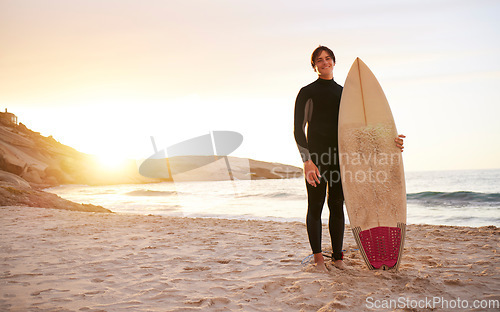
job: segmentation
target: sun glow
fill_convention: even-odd
[[[102,184],[111,184],[134,183],[140,183],[142,179],[138,172],[138,168],[135,161],[118,156],[118,158],[115,154],[109,153],[111,154],[103,154],[92,156],[90,165],[85,174],[91,183]]]
[[[117,155],[109,154],[104,154],[100,155],[97,155],[96,157],[98,168],[106,172],[116,172],[122,170],[126,167],[128,162],[126,158],[120,157],[115,156]]]

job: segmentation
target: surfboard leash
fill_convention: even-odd
[[[301,261],[301,265],[303,265],[309,262],[310,262],[310,260],[314,255],[315,254],[311,254],[307,256]],[[344,253],[358,251],[360,250],[358,249],[350,249],[348,250],[346,249],[341,251]],[[333,260],[333,254],[330,255],[328,254],[323,253],[323,256]]]

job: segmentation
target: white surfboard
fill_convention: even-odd
[[[401,151],[396,146],[394,140],[397,136],[397,131],[389,105],[381,86],[369,68],[358,57],[352,65],[345,82],[341,100],[339,118],[339,148],[341,175],[346,207],[353,233],[364,260],[370,269],[398,269],[403,251],[406,229],[406,194],[404,172]]]

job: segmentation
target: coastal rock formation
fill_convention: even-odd
[[[110,213],[111,211],[102,207],[89,204],[78,204],[61,198],[57,195],[32,188],[28,182],[16,175],[0,170],[0,206],[24,206],[46,208],[51,208],[68,210],[92,212],[105,212]]]
[[[302,169],[294,166],[278,163],[271,163],[249,159],[250,166],[250,170],[252,174],[252,179],[280,179],[295,178],[302,177],[303,173]]]
[[[211,181],[236,180],[284,179],[302,177],[302,169],[289,165],[259,161],[251,159],[228,156],[220,156],[212,155],[210,156],[178,156],[169,158],[157,159],[148,159],[142,162],[139,166],[139,172],[146,177],[155,178],[166,178],[166,180],[181,181]]]
[[[155,182],[155,180],[145,178],[138,173],[136,163],[131,160],[118,172],[112,174],[104,173],[94,156],[82,153],[55,140],[52,136],[46,137],[29,129],[23,124],[6,123],[0,119],[0,170],[12,173],[21,177],[32,185],[40,188],[64,184],[87,184],[91,185],[100,184],[139,183]]]

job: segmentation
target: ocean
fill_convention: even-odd
[[[126,213],[194,217],[208,217],[232,219],[248,219],[287,222],[295,221],[304,222],[307,208],[305,185],[303,178],[294,179],[229,181],[187,182],[99,186],[67,185],[51,188],[46,190],[69,200],[80,203],[89,203],[102,206],[115,212]],[[407,206],[407,224],[422,224],[468,226],[478,227],[491,225],[500,226],[500,169],[485,170],[441,171],[406,172]],[[325,204],[323,219],[326,224],[328,216],[328,209]],[[349,223],[346,212],[346,223]]]

